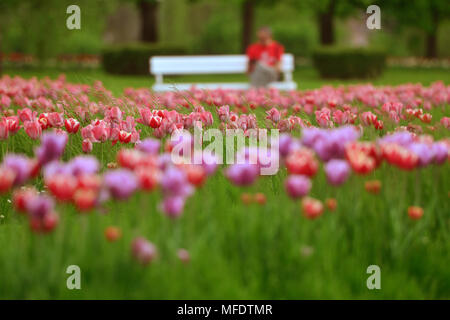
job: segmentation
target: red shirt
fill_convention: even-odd
[[[284,52],[284,47],[275,41],[272,41],[269,45],[264,45],[260,43],[256,43],[251,45],[247,48],[247,55],[249,60],[258,61],[270,66],[274,66],[278,62],[280,61],[282,56]]]

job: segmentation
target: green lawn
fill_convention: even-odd
[[[65,73],[69,82],[92,84],[96,80],[102,81],[105,87],[112,91],[115,94],[121,94],[124,88],[129,87],[139,88],[140,87],[151,87],[154,82],[154,77],[150,76],[124,76],[107,74],[100,70],[64,71],[65,72],[54,70],[48,71],[26,70],[5,70],[4,74],[15,75],[19,75],[23,77],[28,78],[35,76],[39,78],[46,76],[56,78],[60,73]],[[376,85],[396,85],[406,83],[421,83],[426,86],[437,80],[442,80],[446,84],[450,83],[450,74],[449,70],[433,68],[400,68],[388,68],[380,78],[365,82],[370,82]],[[326,85],[331,85],[335,86],[343,84],[353,84],[362,82],[357,80],[331,80],[320,79],[316,71],[311,67],[298,67],[294,73],[294,79],[297,83],[299,89],[308,89],[317,88]],[[245,75],[195,75],[191,76],[166,77],[165,81],[169,83],[172,81],[193,83],[198,82],[244,82],[248,80]]]
[[[302,216],[299,203],[289,199],[284,190],[285,169],[275,176],[263,177],[249,189],[233,187],[220,171],[188,200],[183,216],[178,220],[172,221],[157,211],[160,193],[136,194],[129,201],[109,203],[106,214],[79,215],[71,206],[58,206],[62,221],[53,234],[45,236],[32,234],[25,218],[13,212],[8,196],[2,196],[0,202],[0,298],[41,299],[115,298],[132,299],[333,299],[450,299],[450,200],[450,168],[448,163],[439,167],[430,167],[413,172],[403,172],[385,164],[367,177],[353,175],[343,187],[335,188],[328,185],[322,169],[314,180],[311,196],[321,199],[336,197],[339,208],[333,213],[327,212],[319,219],[312,221]],[[87,83],[100,80],[117,95],[126,87],[149,87],[154,80],[149,77],[120,77],[94,72],[65,72],[69,81]],[[373,84],[395,84],[419,81],[425,85],[437,80],[450,83],[448,71],[432,69],[390,69]],[[130,257],[130,241],[141,234],[156,244],[159,250],[159,258],[151,266],[141,267]],[[294,75],[301,89],[314,88],[327,84],[338,85],[342,82],[320,80],[311,68],[299,68]],[[31,154],[33,146],[28,137],[21,131],[6,142],[1,142],[2,148]],[[66,267],[77,264],[81,269],[81,290],[67,290],[66,285]],[[367,290],[367,267],[374,264],[381,267],[381,290]],[[239,197],[244,192],[264,192],[267,197],[267,205],[243,205]],[[105,163],[114,160],[118,147],[108,148],[95,145],[93,153]],[[110,225],[120,226],[124,236],[114,244],[104,240],[103,230]],[[379,178],[383,186],[379,195],[368,194],[364,189],[364,181]],[[411,221],[405,212],[410,204],[424,207],[424,217],[418,221]],[[25,77],[48,75],[55,78],[60,72],[5,71]],[[188,249],[192,258],[188,265],[184,265],[176,258],[176,250],[181,247]],[[182,78],[188,81],[246,80],[242,77],[199,77]],[[65,160],[80,153],[80,136],[76,144],[71,144],[64,156]],[[448,135],[448,131],[436,131],[437,139]],[[438,118],[449,113],[447,108],[438,112]],[[368,135],[376,135],[375,131],[366,130]]]

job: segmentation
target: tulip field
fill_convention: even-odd
[[[283,92],[272,89],[230,90],[197,90],[156,93],[146,88],[126,88],[120,93],[112,92],[98,80],[89,84],[70,82],[64,77],[40,79],[4,76],[0,80],[0,146],[0,299],[309,299],[450,299],[450,86],[441,80],[428,84],[377,85],[363,84],[324,86],[313,89]],[[261,176],[261,149],[247,146],[235,152],[244,156],[244,163],[222,163],[218,154],[203,153],[199,163],[175,163],[171,155],[178,142],[192,148],[194,128],[213,129],[227,135],[227,129],[240,130],[247,140],[255,129],[278,129],[279,140],[271,143],[270,161],[275,161],[279,167],[275,174]],[[373,264],[380,268],[381,288],[369,290],[367,268]],[[69,266],[78,266],[80,271],[80,288],[68,288]],[[173,133],[185,132],[178,141],[170,139]],[[248,160],[256,155],[255,164]]]

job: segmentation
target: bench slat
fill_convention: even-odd
[[[223,89],[245,90],[250,88],[249,83],[164,83],[153,85],[152,90],[157,92],[172,91],[183,91],[191,89],[193,87],[200,89],[212,90],[221,88]],[[294,82],[274,82],[269,85],[270,88],[276,88],[280,90],[294,90],[297,88],[297,84]]]
[[[150,58],[150,70],[152,74],[174,75],[177,74],[220,74],[245,73],[247,66],[247,57],[244,55],[220,55],[216,56],[155,56]],[[294,71],[294,60],[292,54],[284,54],[282,58],[281,69],[282,72]]]

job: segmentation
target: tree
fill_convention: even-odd
[[[382,12],[394,16],[400,26],[414,27],[423,31],[425,36],[425,46],[424,55],[428,58],[436,58],[438,52],[437,35],[439,27],[442,21],[450,18],[450,7],[447,0],[380,0],[379,3]]]
[[[368,0],[301,0],[303,1],[295,0],[291,0],[292,4],[301,10],[308,10],[312,11],[316,19],[319,32],[320,42],[323,45],[333,45],[335,42],[335,17],[345,17],[353,13],[356,9],[360,9],[361,11],[365,11],[366,7],[370,4]]]
[[[248,47],[251,42],[253,32],[254,16],[254,4],[255,4],[254,0],[244,0],[241,5],[242,5],[242,44],[241,48],[242,52],[245,52],[247,47]]]
[[[137,3],[141,18],[141,40],[144,42],[158,42],[158,16],[159,0],[139,0],[139,2]]]

